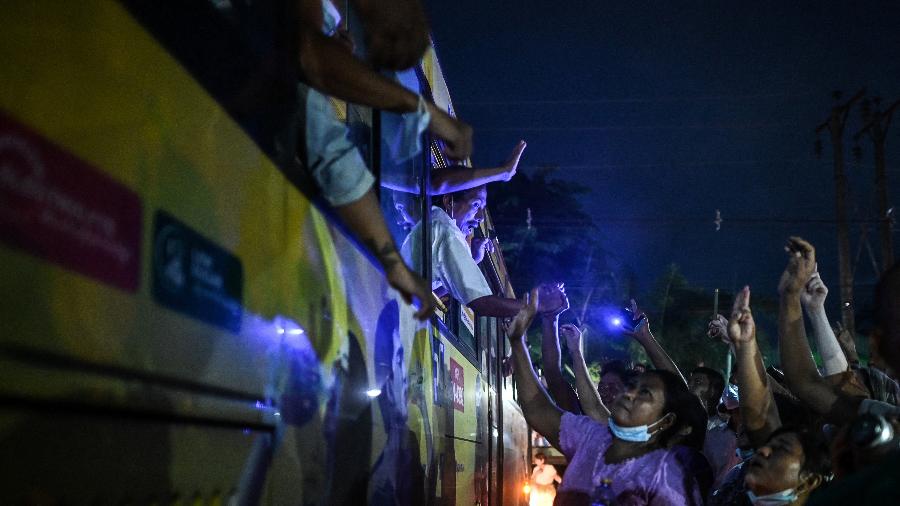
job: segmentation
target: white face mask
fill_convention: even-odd
[[[644,425],[632,427],[622,427],[617,425],[611,416],[608,421],[608,426],[615,437],[622,440],[632,442],[645,442],[649,440],[656,431],[650,431],[650,427],[659,424],[666,416],[649,425]]]
[[[762,496],[756,496],[753,492],[748,490],[747,492],[750,502],[755,506],[778,506],[792,503],[798,499],[798,495],[795,488],[791,488],[782,491]]]

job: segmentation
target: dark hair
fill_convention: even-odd
[[[611,360],[602,364],[600,375],[601,378],[608,373],[615,373],[624,381],[629,377],[628,373],[630,369],[622,360]]]
[[[791,433],[796,435],[801,445],[803,452],[803,462],[801,466],[801,473],[814,474],[820,475],[824,477],[831,473],[831,466],[829,449],[821,430],[811,430],[804,427],[788,426],[783,426],[773,432],[766,440],[766,444],[779,435]]]
[[[675,423],[660,435],[660,444],[664,447],[668,446],[671,440],[679,435],[685,428],[690,427],[690,433],[677,443],[699,450],[703,446],[708,418],[707,414],[700,400],[690,392],[682,379],[674,373],[666,370],[655,369],[646,371],[643,375],[655,375],[661,380],[664,386],[665,401],[663,407],[663,414],[673,413],[676,418]]]
[[[722,396],[725,386],[724,376],[718,371],[708,367],[700,366],[692,370],[691,374],[701,374],[707,377],[710,385],[710,392],[708,398],[705,399],[707,406],[713,407],[717,405],[719,400]]]
[[[544,461],[546,461],[546,456],[545,454],[541,452],[538,452],[534,454],[534,458],[537,459]]]
[[[779,415],[780,420],[784,426],[814,430],[821,427],[821,421],[819,415],[809,409],[801,402],[787,395],[777,392],[773,392],[773,396]]]

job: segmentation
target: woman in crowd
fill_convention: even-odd
[[[530,485],[529,506],[551,506],[556,495],[556,490],[553,483],[560,483],[562,479],[557,472],[554,466],[546,463],[546,456],[542,453],[537,453],[534,457],[534,462],[535,466],[533,470]]]
[[[528,303],[513,320],[508,335],[511,343],[518,397],[527,421],[536,430],[547,437],[554,446],[562,450],[569,463],[555,502],[560,505],[588,504],[591,499],[615,500],[618,504],[641,505],[702,505],[700,489],[691,472],[683,466],[682,447],[667,447],[670,440],[684,433],[688,409],[699,400],[690,393],[682,380],[669,371],[650,371],[639,376],[612,402],[608,424],[598,422],[589,417],[563,412],[551,399],[539,382],[534,372],[525,342],[525,334],[537,310],[539,290],[531,291]]]

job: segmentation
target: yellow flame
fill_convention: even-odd
[[[530,484],[526,483],[523,487],[523,490],[524,494],[528,495],[529,494],[531,489]]]

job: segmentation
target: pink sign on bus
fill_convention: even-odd
[[[464,396],[465,392],[464,387],[464,371],[462,367],[451,358],[449,370],[451,379],[452,395],[454,409],[464,412],[465,408],[464,401]]]
[[[142,212],[140,198],[135,192],[27,128],[0,111],[0,242],[118,288],[134,293],[139,285]]]

